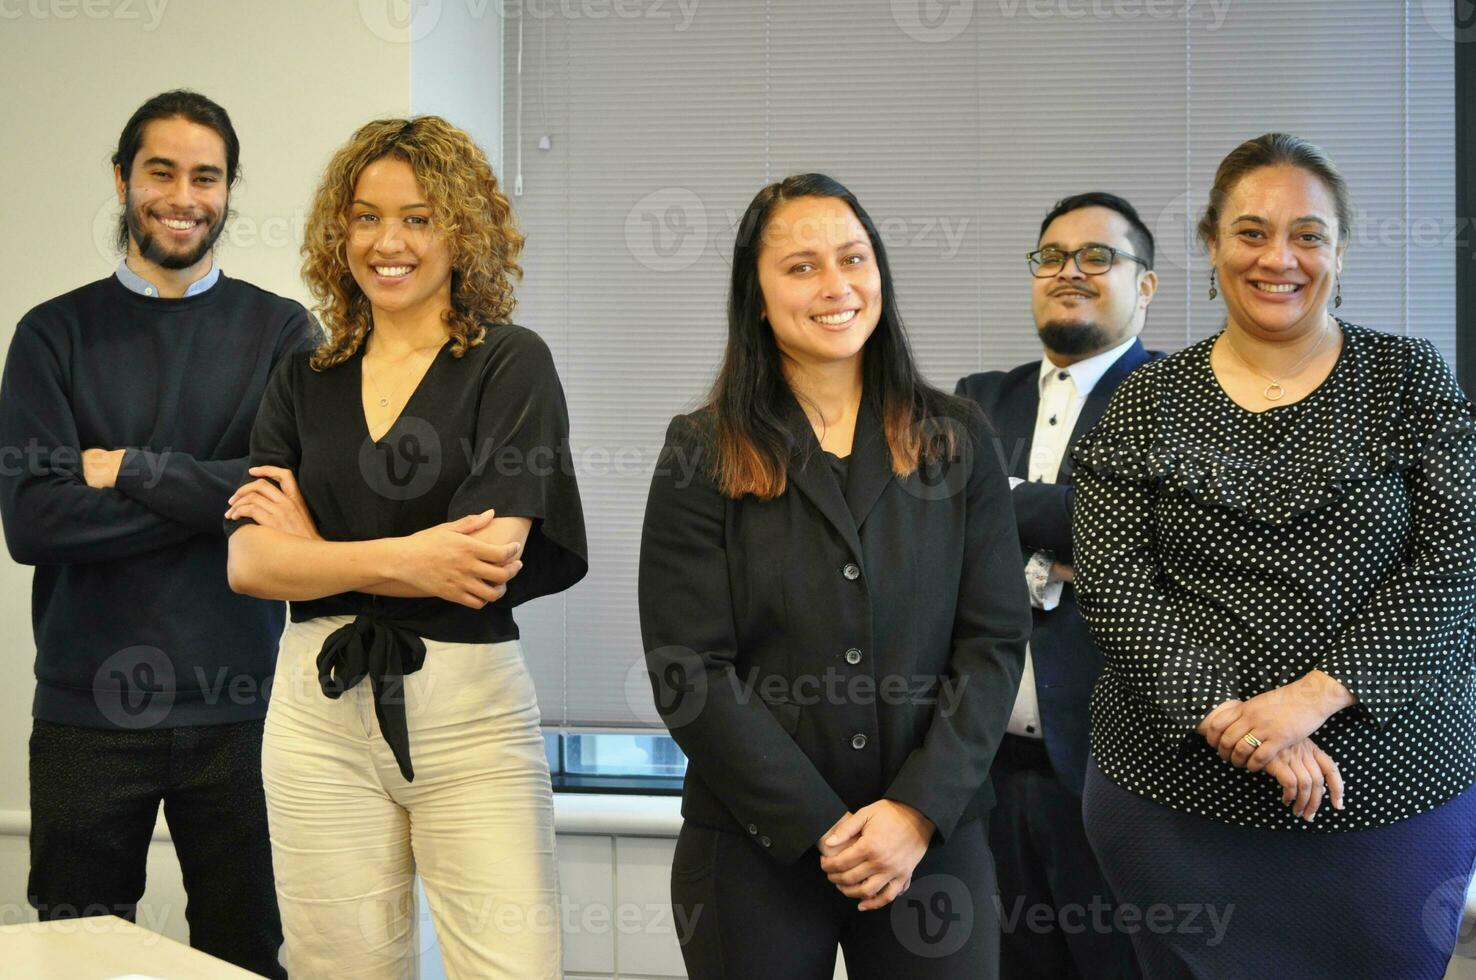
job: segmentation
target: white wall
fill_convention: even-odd
[[[433,0],[417,6],[411,26],[410,103],[413,114],[437,114],[467,131],[486,152],[500,181],[505,177],[502,162],[502,124],[503,19],[497,13],[507,5],[489,0]],[[505,191],[513,194],[509,177]]]

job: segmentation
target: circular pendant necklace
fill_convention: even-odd
[[[1263,390],[1263,396],[1270,401],[1279,401],[1287,394],[1280,378],[1294,378],[1319,350],[1330,331],[1324,326],[1318,339],[1309,352],[1289,371],[1282,374],[1277,378],[1270,377],[1257,369],[1238,351],[1227,332],[1225,336],[1226,345],[1232,354],[1249,370],[1269,383]]]
[[[369,380],[377,395],[378,405],[383,408],[389,406],[389,400],[377,383],[367,364],[367,343],[366,341],[365,357],[361,359],[363,373]],[[423,351],[432,349],[430,345],[412,350],[411,355],[418,354]],[[444,340],[439,344],[434,346],[437,351],[446,344]]]
[[[381,407],[387,407],[389,401],[380,388],[374,378],[372,373],[368,368],[367,361],[363,365],[365,375],[369,380],[375,391],[378,396],[378,405]]]

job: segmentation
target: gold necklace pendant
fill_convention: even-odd
[[[1263,390],[1263,396],[1270,401],[1279,401],[1287,394],[1284,386],[1278,381],[1258,371],[1237,349],[1226,331],[1224,341],[1232,355],[1254,374],[1269,382]],[[1307,355],[1303,357],[1291,371],[1288,377],[1295,377],[1320,349],[1328,333],[1324,328],[1322,333]]]

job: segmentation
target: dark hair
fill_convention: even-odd
[[[1037,241],[1043,237],[1050,224],[1058,217],[1069,212],[1089,207],[1102,207],[1114,211],[1123,217],[1130,226],[1128,236],[1133,248],[1133,253],[1145,263],[1145,268],[1150,270],[1154,267],[1155,253],[1154,237],[1133,206],[1124,198],[1107,192],[1093,191],[1069,196],[1058,201],[1042,221]]]
[[[118,168],[125,185],[130,178],[132,163],[140,150],[146,125],[155,120],[181,118],[213,130],[222,138],[226,153],[226,180],[228,189],[235,184],[239,176],[239,141],[229,117],[222,107],[205,96],[189,90],[178,89],[165,92],[150,98],[135,111],[123,129],[110,162]],[[120,216],[117,237],[119,248],[127,249],[128,231],[125,217]]]
[[[1291,165],[1306,171],[1319,179],[1333,197],[1338,226],[1337,235],[1339,246],[1345,244],[1352,225],[1352,211],[1347,184],[1325,151],[1309,141],[1286,133],[1268,133],[1240,144],[1222,160],[1216,172],[1208,203],[1197,225],[1197,235],[1205,246],[1217,233],[1222,208],[1239,181],[1252,171],[1275,165]]]
[[[886,249],[872,220],[851,191],[826,174],[793,175],[760,189],[738,223],[727,310],[728,338],[723,361],[705,408],[713,414],[714,477],[721,491],[732,498],[750,494],[769,500],[785,491],[787,460],[803,434],[790,431],[784,409],[791,392],[782,367],[782,356],[764,313],[757,265],[766,230],[775,210],[783,202],[806,197],[834,198],[845,202],[864,228],[874,254],[880,278],[881,306],[878,323],[862,350],[863,395],[880,417],[894,472],[901,477],[916,470],[920,461],[957,449],[955,427],[945,425],[932,432],[933,420],[968,418],[962,402],[926,385],[917,370],[897,307]]]

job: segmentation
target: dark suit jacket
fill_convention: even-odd
[[[681,812],[693,823],[748,833],[778,861],[789,864],[805,854],[844,813],[886,798],[912,805],[932,820],[945,840],[960,823],[994,805],[987,775],[1015,698],[1030,624],[1007,480],[989,443],[987,423],[972,405],[947,399],[958,416],[956,459],[895,478],[875,410],[863,400],[844,488],[825,459],[800,408],[790,400],[789,427],[797,436],[785,491],[773,500],[724,497],[710,478],[709,415],[678,416],[671,424],[650,490],[640,553],[638,605],[658,709],[689,760]]]
[[[1051,763],[1062,782],[1079,794],[1083,788],[1088,750],[1090,694],[1103,666],[1102,656],[1093,644],[1077,607],[1073,586],[1065,584],[1059,604],[1053,611],[1033,610],[1034,625],[1030,646],[1044,737]],[[980,405],[997,432],[998,457],[1010,475],[1026,480],[1038,409],[1040,360],[1003,372],[984,372],[961,378],[955,391]],[[1025,557],[1039,550],[1051,551],[1059,562],[1072,564],[1071,523],[1072,469],[1069,451],[1063,458],[1056,483],[1026,483],[1012,491],[1021,548]],[[1133,369],[1164,354],[1148,351],[1137,341],[1107,370],[1087,398],[1069,440],[1073,445],[1100,420],[1116,388]]]

